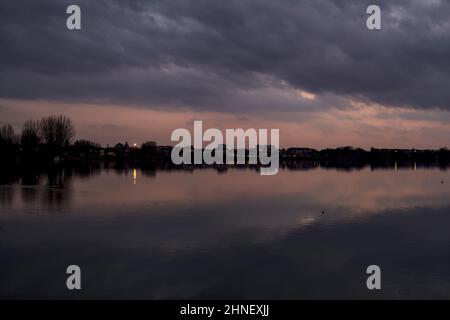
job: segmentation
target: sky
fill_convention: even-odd
[[[280,146],[300,146],[321,148],[338,146],[424,148],[450,147],[450,35],[450,1],[438,0],[276,0],[95,0],[1,0],[0,8],[0,124],[10,123],[19,131],[24,121],[52,114],[65,114],[74,120],[78,138],[95,140],[105,145],[120,142],[139,143],[154,139],[160,144],[170,144],[170,132],[179,127],[193,130],[193,120],[203,120],[203,128],[280,128]],[[66,27],[66,7],[75,3],[81,7],[81,30],[69,31]],[[366,9],[372,3],[381,7],[382,30],[368,30]]]

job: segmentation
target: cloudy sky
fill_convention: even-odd
[[[193,119],[204,120],[204,127],[233,128],[279,128],[281,146],[298,145],[318,148],[351,145],[365,147],[401,147],[434,148],[450,145],[450,2],[442,0],[391,0],[387,1],[345,0],[164,0],[1,0],[0,8],[0,123],[11,123],[18,131],[25,120],[53,113],[69,115],[75,122],[79,138],[87,138],[112,145],[120,140],[139,143],[149,140],[156,140],[163,144],[169,143],[172,130],[181,127],[192,128]],[[69,31],[66,27],[66,7],[71,4],[79,4],[82,12],[82,31]],[[369,4],[378,4],[382,11],[382,30],[371,31],[366,28],[366,9]]]

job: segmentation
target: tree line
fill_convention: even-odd
[[[51,115],[38,120],[29,120],[24,123],[20,133],[15,133],[13,126],[9,124],[5,124],[0,127],[0,150],[1,154],[6,156],[19,155],[26,157],[36,155],[45,155],[49,157],[61,156],[64,150],[69,147],[76,133],[75,127],[71,119],[63,115]],[[99,145],[86,140],[80,140],[75,142],[74,146],[82,148],[88,146],[90,147]]]

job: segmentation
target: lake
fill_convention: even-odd
[[[282,169],[276,176],[260,176],[256,169],[246,168],[180,170],[97,164],[80,168],[63,168],[48,171],[10,172],[4,167],[0,185],[0,298],[40,298],[219,299],[410,298],[450,298],[450,182],[449,171],[432,168],[398,168],[341,170],[320,168]],[[82,291],[69,291],[66,287],[66,267],[75,264],[82,269]],[[368,290],[366,286],[366,268],[373,264],[381,267],[382,290]]]

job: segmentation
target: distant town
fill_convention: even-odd
[[[15,164],[80,162],[93,161],[128,161],[165,162],[170,163],[173,146],[162,146],[153,141],[148,141],[138,145],[129,143],[125,141],[112,145],[102,146],[98,143],[88,140],[75,140],[75,128],[71,120],[64,116],[50,116],[37,121],[30,120],[25,122],[20,133],[16,133],[11,125],[3,125],[0,129],[0,147],[1,161]],[[443,148],[436,150],[398,149],[382,149],[372,148],[368,150],[347,146],[337,148],[318,150],[310,148],[299,147],[282,148],[271,152],[279,152],[279,157],[284,165],[295,167],[305,166],[310,167],[318,166],[327,167],[362,167],[369,165],[373,167],[420,166],[428,166],[448,168],[450,164],[450,150]],[[243,152],[247,161],[250,153],[248,149]],[[238,150],[234,150],[235,156],[239,156]],[[196,151],[192,147],[190,152]]]

